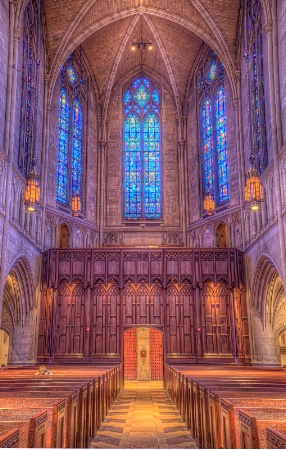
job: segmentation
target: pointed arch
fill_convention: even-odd
[[[147,76],[141,74],[125,87],[123,95],[123,109],[125,117],[124,126],[124,219],[159,219],[162,217],[161,172],[161,123],[160,119],[161,109],[161,94],[159,90]]]

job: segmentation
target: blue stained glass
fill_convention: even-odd
[[[141,144],[141,126],[139,117],[133,113],[128,116],[125,122],[124,129],[124,140],[125,144],[124,161],[124,169],[125,167],[124,178],[125,199],[124,213],[126,218],[140,219],[142,215],[142,188],[141,177],[142,167]]]
[[[133,83],[133,87],[136,88],[140,85],[141,81],[141,77],[137,78]]]
[[[211,81],[213,81],[215,79],[217,71],[217,66],[215,61],[213,59],[210,66],[210,68],[208,76]]]
[[[149,101],[150,95],[148,91],[144,85],[142,83],[136,91],[134,97],[135,100],[140,106],[141,107],[145,106],[148,101]]]
[[[146,78],[143,78],[143,81],[146,87],[149,88],[150,88],[151,84],[150,80]]]
[[[62,87],[60,96],[59,119],[59,138],[58,161],[57,184],[57,200],[62,203],[67,203],[68,201],[69,169],[68,171],[69,161],[69,142],[70,120],[70,104],[68,94],[66,89]]]
[[[74,103],[73,112],[73,132],[72,155],[72,196],[76,193],[82,194],[82,181],[83,159],[83,141],[83,112],[81,103],[79,99],[80,98],[76,98]]]
[[[160,105],[160,95],[157,89],[154,89],[152,96],[152,98],[155,104],[156,103],[158,105]]]
[[[158,219],[162,217],[161,204],[161,151],[160,144],[161,140],[160,123],[160,111],[159,107],[160,101],[160,95],[157,89],[153,87],[151,81],[144,77],[138,77],[132,84],[132,88],[127,89],[123,97],[123,103],[129,91],[136,103],[132,102],[132,98],[127,100],[133,105],[129,105],[124,111],[128,113],[125,120],[124,129],[124,217],[128,219]],[[153,112],[150,112],[152,107],[157,112],[158,116]]]
[[[156,219],[161,217],[161,180],[160,157],[160,124],[158,119],[155,114],[151,113],[145,118],[144,125],[144,189],[145,193],[144,198],[144,205],[145,217],[149,219]]]
[[[227,149],[226,126],[226,118],[225,97],[225,93],[224,88],[221,84],[217,90],[215,105],[216,130],[217,148],[218,185],[218,201],[221,202],[229,200],[229,185],[228,162]]]
[[[202,130],[203,152],[203,160],[204,182],[204,192],[210,191],[215,196],[214,187],[214,175],[213,152],[213,145],[212,132],[213,134],[212,125],[212,111],[211,100],[209,96],[206,96],[203,103],[202,110]]]
[[[132,95],[130,91],[131,90],[127,90],[124,96],[124,105],[128,105],[131,101],[132,97]]]
[[[71,83],[74,84],[76,83],[78,78],[77,77],[76,71],[75,70],[72,64],[71,63],[68,67],[67,71],[68,75],[68,77]]]

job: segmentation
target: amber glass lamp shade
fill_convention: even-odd
[[[39,177],[35,169],[33,169],[29,175],[27,179],[24,196],[24,202],[26,210],[26,211],[31,212],[36,212],[38,208],[40,201],[40,188]]]
[[[77,191],[72,198],[72,210],[73,214],[75,217],[79,216],[79,215],[81,211],[81,198],[79,193]]]
[[[215,211],[215,204],[213,196],[211,192],[209,191],[208,191],[205,196],[204,203],[204,210],[209,216],[213,214]]]
[[[263,186],[260,180],[260,177],[258,171],[251,167],[246,174],[245,198],[245,203],[249,206],[252,211],[256,211],[261,209],[261,204],[264,200],[264,191]]]

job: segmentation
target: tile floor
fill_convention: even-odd
[[[125,387],[115,403],[109,412],[101,428],[91,443],[91,448],[99,448],[103,449],[112,448],[141,449],[172,448],[197,448],[195,443],[181,418],[180,414],[168,396],[161,381],[135,381],[125,382]]]

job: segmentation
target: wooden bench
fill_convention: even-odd
[[[286,449],[286,428],[275,425],[275,429],[269,426],[266,430],[266,432],[267,448],[272,449]]]
[[[10,414],[9,410],[3,419],[1,415],[0,424],[0,439],[3,439],[3,448],[5,445],[5,440],[9,433],[13,433],[17,428],[18,432],[17,439],[19,440],[13,444],[10,440],[8,445],[24,448],[46,448],[47,430],[47,412],[45,411],[37,412],[29,411],[25,417],[17,412],[17,414]],[[15,435],[13,439],[16,439]]]
[[[239,419],[239,432],[240,444],[239,448],[247,448],[256,449],[267,448],[266,429],[269,427],[275,427],[277,423],[286,427],[286,409],[248,409],[246,410],[242,409],[238,411]]]
[[[0,437],[0,448],[18,448],[19,446],[19,428],[15,428],[10,431],[7,432],[1,436]]]

